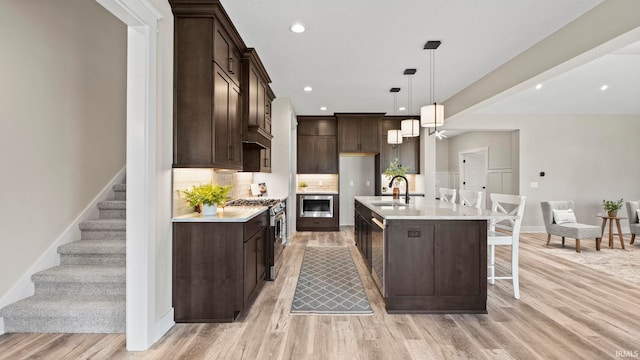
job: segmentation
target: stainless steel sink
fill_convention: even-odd
[[[398,208],[407,207],[411,205],[409,204],[405,204],[402,200],[400,201],[375,201],[371,202],[372,205],[382,207],[391,207]]]

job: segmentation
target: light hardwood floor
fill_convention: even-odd
[[[384,310],[382,299],[353,244],[352,230],[348,228],[334,233],[297,233],[287,250],[285,262],[277,280],[267,283],[253,305],[237,322],[229,324],[177,324],[147,352],[126,352],[124,335],[78,334],[6,334],[0,336],[0,359],[282,359],[581,359],[640,358],[640,287],[619,280],[614,277],[551,255],[544,251],[546,236],[542,234],[521,234],[521,300],[514,300],[510,282],[502,280],[488,287],[488,315],[389,315]],[[372,316],[330,316],[290,315],[290,309],[305,245],[322,246],[349,245],[374,311]],[[508,248],[498,247],[498,261],[509,258]],[[570,245],[558,251],[576,251]]]

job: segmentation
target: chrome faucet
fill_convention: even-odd
[[[405,203],[408,204],[409,204],[410,197],[409,196],[409,185],[408,181],[406,177],[401,175],[395,175],[391,180],[389,184],[389,187],[393,187],[393,183],[396,178],[401,178],[406,182],[406,186]]]

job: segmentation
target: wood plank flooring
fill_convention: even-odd
[[[640,358],[640,287],[584,266],[550,255],[543,250],[546,242],[546,234],[521,234],[521,300],[512,298],[511,282],[503,280],[489,286],[488,315],[390,315],[385,312],[383,301],[354,246],[352,228],[344,228],[340,232],[322,233],[302,232],[295,235],[291,246],[285,249],[285,261],[277,280],[267,283],[253,305],[237,322],[229,324],[177,324],[149,350],[144,352],[126,352],[124,335],[78,334],[0,334],[0,359],[333,359],[579,359]],[[329,316],[293,315],[289,313],[305,245],[320,246],[348,245],[355,260],[374,312],[373,316]],[[507,261],[509,248],[499,247],[497,251],[498,260]],[[575,251],[571,246],[556,251]]]

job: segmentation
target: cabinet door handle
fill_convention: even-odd
[[[231,57],[229,59],[229,68],[228,70],[230,74],[234,74],[234,59],[235,58]]]

